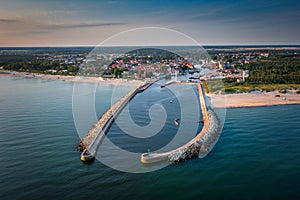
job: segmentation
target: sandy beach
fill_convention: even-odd
[[[255,94],[251,93],[231,94],[223,95],[209,94],[208,96],[212,105],[218,108],[230,108],[247,107],[268,106],[278,105],[293,104],[300,104],[300,94],[295,94],[289,93],[283,94],[276,92],[268,92],[266,93],[261,93]],[[277,95],[276,97],[274,96]]]
[[[207,94],[208,99],[213,106],[219,108],[231,108],[246,107],[269,106],[277,105],[294,104],[300,104],[300,94],[289,93],[283,94],[273,91],[275,92],[255,93],[243,93],[222,95],[218,94]],[[12,76],[28,78],[38,78],[46,80],[57,80],[73,82],[86,82],[102,84],[122,85],[129,86],[136,86],[144,82],[139,80],[115,79],[104,79],[97,77],[89,77],[71,76],[67,76],[44,74],[37,74],[21,72],[0,70],[0,75],[5,76]],[[277,97],[274,96],[277,95]]]
[[[46,80],[57,80],[73,82],[85,82],[103,84],[121,85],[130,86],[136,86],[144,82],[139,80],[118,79],[103,79],[100,77],[93,77],[73,76],[64,76],[60,75],[42,74],[32,73],[20,72],[12,71],[0,70],[0,75],[7,76],[12,76],[28,78],[38,78]]]

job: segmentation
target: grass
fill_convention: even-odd
[[[270,92],[273,91],[277,90],[282,93],[285,93],[287,89],[291,90],[295,90],[298,93],[300,93],[300,84],[263,84],[243,83],[225,83],[224,84],[222,80],[215,79],[217,80],[209,80],[204,83],[204,86],[206,93],[219,93],[223,94],[238,93],[248,93],[252,91]]]
[[[282,93],[285,93],[287,89],[292,90],[296,90],[299,94],[300,90],[300,84],[253,84],[245,83],[241,84],[229,83],[225,83],[225,92],[228,93],[242,93],[246,92],[247,93],[253,91],[269,92],[277,90]]]

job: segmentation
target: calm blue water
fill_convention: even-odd
[[[256,199],[299,199],[300,177],[300,105],[229,109],[222,135],[212,152],[204,159],[197,159],[176,165],[171,165],[158,171],[141,174],[133,174],[116,171],[96,161],[90,165],[83,164],[79,159],[80,153],[75,150],[79,138],[76,132],[72,114],[72,97],[73,83],[58,81],[49,81],[0,76],[0,147],[1,151],[0,162],[0,199],[81,199],[85,198],[106,199]],[[123,148],[132,151],[142,150],[148,148],[158,149],[173,137],[172,133],[177,130],[170,119],[166,124],[165,130],[158,136],[153,137],[145,141],[121,135],[117,126],[113,125],[109,133],[112,140]],[[167,92],[158,97],[154,94],[161,91],[154,87],[148,91],[147,99],[143,94],[134,99],[135,103],[131,108],[135,113],[133,117],[140,125],[147,124],[149,118],[144,112],[151,103],[161,99],[163,105],[169,97]],[[114,86],[105,85],[98,88],[100,92],[96,97],[102,101],[97,101],[96,106],[97,114],[101,115],[110,104],[109,97]],[[178,115],[177,111],[170,108],[170,115],[174,116]]]

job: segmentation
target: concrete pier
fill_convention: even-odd
[[[197,157],[203,157],[207,155],[218,139],[220,135],[221,130],[220,125],[220,120],[216,114],[211,108],[207,108],[204,96],[203,88],[200,82],[199,84],[198,82],[197,87],[199,94],[200,102],[202,111],[203,121],[204,125],[200,133],[194,138],[190,141],[184,145],[174,150],[162,153],[145,153],[141,155],[141,163],[152,163],[164,161],[175,162],[180,162]]]

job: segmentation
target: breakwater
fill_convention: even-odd
[[[169,81],[161,85],[161,89],[162,88],[175,83],[179,83],[181,82],[176,80],[172,80],[170,81]]]
[[[153,163],[162,161],[179,162],[197,157],[203,157],[207,155],[213,147],[220,135],[221,130],[220,125],[220,120],[216,114],[211,108],[207,108],[204,96],[202,85],[199,83],[197,87],[199,95],[202,112],[202,116],[204,125],[200,133],[194,138],[190,141],[184,145],[174,150],[162,153],[145,153],[141,155],[141,163]]]
[[[98,121],[94,124],[92,129],[90,129],[86,136],[81,140],[77,148],[79,150],[83,151],[81,155],[81,160],[84,161],[88,161],[93,160],[96,155],[97,150],[106,133],[110,127],[114,120],[128,103],[135,95],[139,93],[144,91],[153,84],[157,80],[147,83],[143,83],[131,90],[114,104],[102,115]]]

